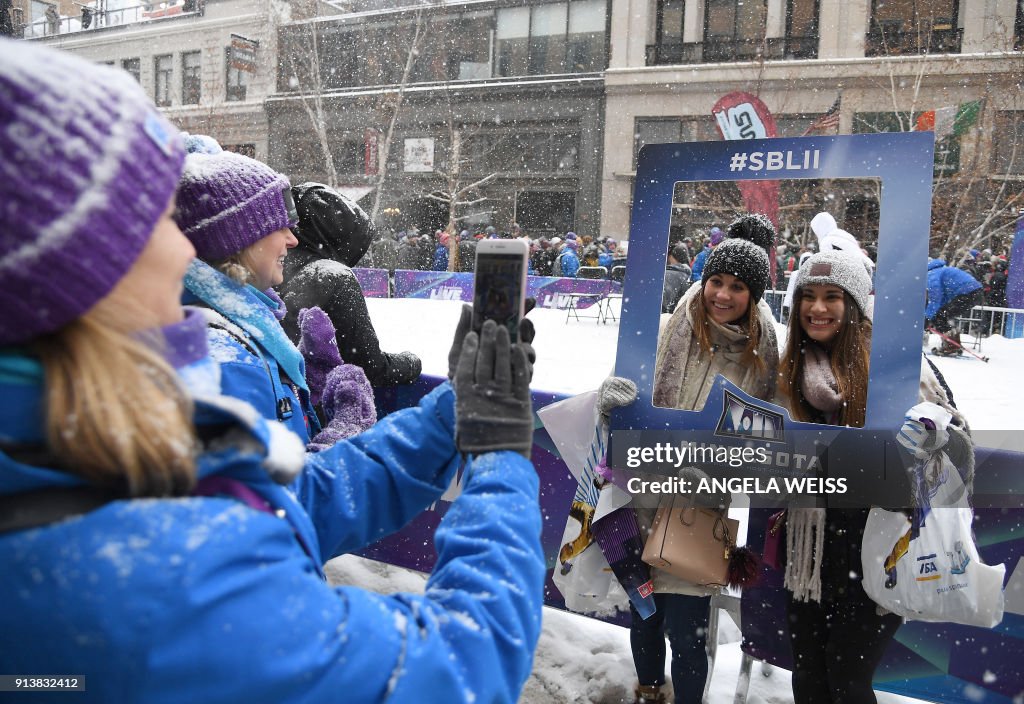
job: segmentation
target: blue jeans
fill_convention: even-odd
[[[639,684],[648,686],[664,684],[665,638],[667,634],[672,651],[671,673],[676,704],[700,704],[708,672],[706,644],[710,603],[710,597],[700,597],[675,594],[654,594],[657,612],[644,622],[631,606],[630,642]]]

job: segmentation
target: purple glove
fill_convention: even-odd
[[[307,446],[310,451],[318,451],[330,446],[339,441],[357,434],[371,427],[377,419],[372,388],[362,368],[355,365],[341,364],[328,374],[323,390],[322,400],[324,413],[329,422]]]
[[[306,379],[310,394],[311,403],[315,406],[320,404],[322,395],[326,392],[325,383],[330,371],[344,363],[337,347],[335,328],[326,313],[318,307],[300,309],[298,316],[300,335],[298,348],[305,361],[306,369]]]

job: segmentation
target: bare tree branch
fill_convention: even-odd
[[[414,35],[408,51],[402,75],[398,85],[388,126],[378,154],[378,163],[377,180],[374,187],[374,198],[370,213],[370,221],[376,221],[381,206],[384,184],[387,178],[387,166],[396,126],[401,110],[410,75],[419,51],[420,46],[426,34],[426,24],[422,8],[416,10]]]

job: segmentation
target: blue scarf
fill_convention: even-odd
[[[187,304],[199,301],[218,312],[234,324],[243,329],[253,342],[273,358],[293,383],[308,392],[303,356],[289,339],[275,316],[278,304],[265,294],[250,285],[242,285],[198,259],[193,259],[185,277],[186,294],[183,301]]]

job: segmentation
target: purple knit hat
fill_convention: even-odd
[[[109,293],[135,262],[170,203],[182,170],[184,147],[179,132],[158,113],[136,81],[123,71],[91,63],[69,54],[27,42],[0,39],[0,311],[0,345],[22,343],[58,329],[79,317]]]
[[[226,151],[214,154],[193,153],[186,157],[184,174],[179,185],[175,220],[196,249],[199,258],[208,261],[222,260],[237,253],[275,231],[295,225],[298,221],[288,179],[261,162],[239,154]]]

